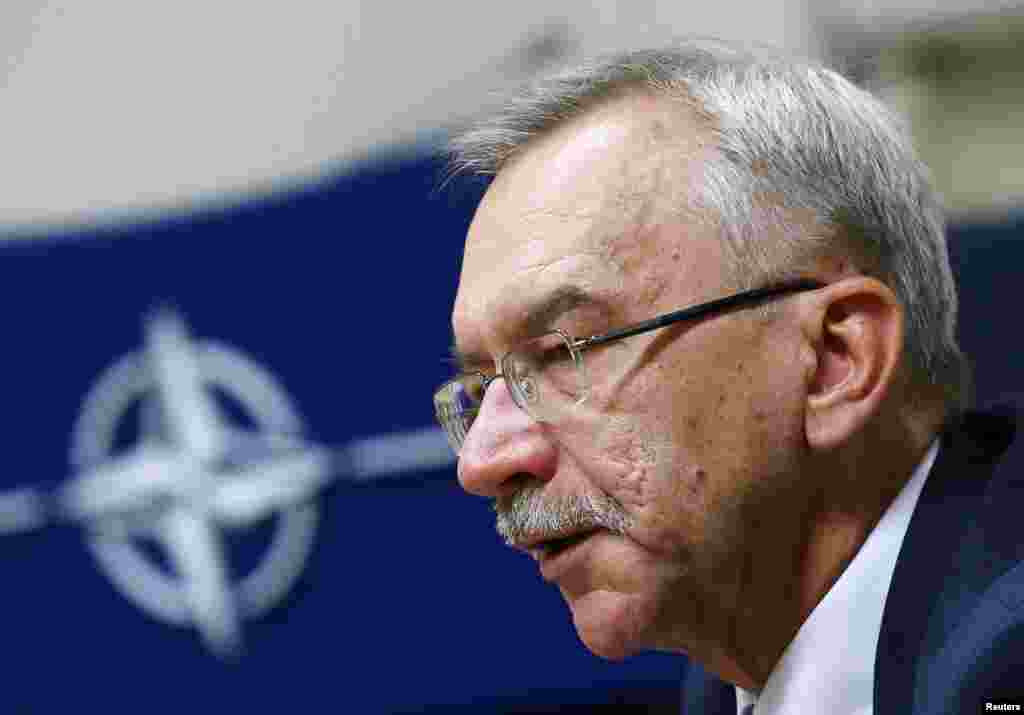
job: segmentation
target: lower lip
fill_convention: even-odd
[[[556,581],[577,562],[583,558],[588,547],[599,532],[592,532],[579,541],[551,556],[543,555],[540,560],[540,570],[544,579],[549,582]]]

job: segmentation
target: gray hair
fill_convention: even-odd
[[[957,293],[946,250],[943,206],[923,163],[916,157],[907,129],[880,101],[829,69],[807,61],[791,59],[765,49],[734,46],[719,41],[689,40],[665,48],[608,55],[531,81],[492,115],[450,139],[450,176],[465,172],[493,176],[534,138],[622,92],[637,89],[678,100],[707,125],[717,151],[704,165],[693,196],[683,198],[691,208],[709,210],[720,221],[737,289],[789,277],[816,256],[841,257],[887,284],[900,300],[906,313],[904,370],[925,394],[940,395],[948,411],[959,412],[972,402],[971,368],[956,342]],[[812,229],[791,224],[793,213],[813,216]],[[766,240],[765,223],[780,227],[776,240]]]

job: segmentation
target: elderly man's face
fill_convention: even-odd
[[[781,505],[793,503],[790,477],[803,438],[799,361],[785,319],[769,323],[741,311],[694,323],[679,324],[583,353],[593,389],[585,405],[562,422],[536,423],[513,403],[502,380],[492,383],[460,455],[459,478],[467,491],[495,498],[498,510],[602,509],[605,514],[586,523],[621,526],[617,530],[599,528],[557,555],[538,558],[545,578],[556,583],[570,606],[579,635],[592,651],[615,659],[646,648],[684,650],[710,658],[738,612],[747,608],[748,587],[759,569],[753,546],[788,517]],[[649,98],[629,98],[616,101],[536,142],[496,178],[480,206],[469,233],[453,320],[458,349],[490,374],[503,353],[543,329],[558,329],[574,337],[601,333],[729,293],[717,228],[670,201],[698,180],[705,151],[701,131]],[[568,301],[542,326],[531,308],[570,285],[590,299]],[[522,547],[558,534],[519,534]],[[671,142],[672,164],[664,163],[666,141]]]

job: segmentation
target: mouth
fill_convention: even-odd
[[[537,561],[547,561],[559,556],[595,533],[595,531],[588,531],[535,541],[524,547]]]

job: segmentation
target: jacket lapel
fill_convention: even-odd
[[[734,686],[721,680],[705,670],[698,664],[691,661],[685,678],[683,715],[737,715],[737,710]]]
[[[992,475],[994,463],[1013,438],[1014,424],[1012,411],[988,413],[967,412],[944,430],[938,456],[919,499],[900,550],[886,602],[876,656],[874,706],[875,713],[909,713],[913,711],[915,671],[933,616],[943,619],[944,602],[955,599],[961,585],[957,565],[963,558],[961,546],[978,527],[985,492]]]

